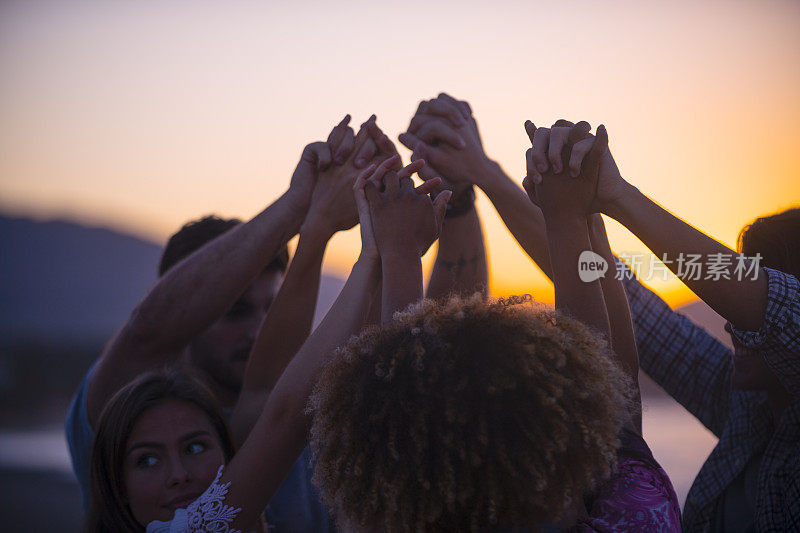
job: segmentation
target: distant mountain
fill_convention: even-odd
[[[156,279],[156,270],[162,248],[157,244],[106,229],[86,227],[75,223],[60,221],[41,222],[22,218],[0,217],[0,339],[39,337],[70,340],[107,337],[122,323],[137,302]]]
[[[40,341],[104,341],[127,319],[134,307],[157,280],[157,269],[162,247],[156,243],[103,228],[88,227],[71,222],[60,221],[40,222],[29,219],[0,216],[0,342],[36,339]],[[327,311],[343,285],[343,280],[335,276],[322,275],[317,321]]]

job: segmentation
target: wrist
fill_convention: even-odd
[[[293,187],[289,187],[282,196],[287,202],[293,211],[294,211],[301,216],[305,217],[309,209],[311,199],[311,195],[300,191]]]
[[[622,221],[630,215],[631,208],[634,204],[635,200],[643,196],[640,190],[626,181],[624,181],[622,187],[622,191],[617,197],[601,206],[601,212],[625,225],[626,224]]]
[[[313,243],[327,243],[335,233],[325,222],[323,219],[318,217],[309,215],[306,218],[300,228],[299,234],[301,238]]]
[[[333,233],[322,225],[310,223],[307,219],[302,225],[299,232],[298,250],[302,247],[304,248],[325,249]]]
[[[471,165],[470,181],[486,192],[486,188],[491,188],[497,181],[507,177],[498,163],[484,155],[484,157],[476,164]]]
[[[475,193],[473,185],[470,185],[457,194],[453,194],[446,206],[445,219],[451,219],[461,217],[475,211]]]
[[[499,164],[493,161],[489,161],[483,168],[481,172],[482,179],[476,181],[476,185],[491,199],[500,194],[510,186],[517,187],[513,180],[507,175]]]

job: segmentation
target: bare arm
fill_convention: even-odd
[[[307,338],[311,330],[320,281],[322,262],[328,239],[318,234],[301,232],[298,246],[278,294],[270,307],[252,350],[244,377],[243,385],[231,419],[231,427],[236,443],[243,443],[254,423],[260,415],[271,390],[288,364]]]
[[[646,244],[658,258],[667,257],[669,268],[678,275],[678,259],[680,255],[699,254],[703,263],[707,263],[713,255],[730,265],[731,279],[706,279],[706,272],[697,279],[685,276],[681,278],[684,283],[718,313],[742,330],[755,331],[762,326],[766,309],[768,281],[765,272],[759,271],[755,280],[750,274],[739,279],[732,273],[740,255],[676,217],[651,200],[637,189],[626,183],[621,197],[608,207],[607,213],[624,225]]]
[[[599,176],[591,211],[603,213],[619,221],[644,242],[659,259],[666,257],[669,268],[679,275],[684,283],[718,313],[740,329],[752,331],[758,330],[764,321],[767,299],[767,275],[761,270],[755,280],[750,276],[742,276],[742,280],[732,273],[738,259],[738,254],[665,210],[623,179],[610,152],[606,150],[600,163]],[[681,277],[679,271],[679,259],[682,253],[684,257],[693,254],[699,255],[702,263],[706,263],[714,259],[717,263],[730,265],[730,279],[715,279],[704,273],[697,280],[686,276]],[[584,156],[588,153],[592,144],[592,138],[577,143],[572,151],[569,163],[569,171],[573,176],[577,174]],[[534,150],[533,158],[535,163],[547,168],[556,162],[548,159],[545,149]],[[749,260],[744,260],[744,267],[751,266]]]
[[[352,129],[346,128],[339,139],[335,127],[328,140],[332,153],[345,158],[341,165],[332,165],[320,173],[311,198],[309,213],[301,229],[298,247],[280,290],[263,323],[250,357],[242,388],[231,422],[236,441],[242,443],[263,409],[267,398],[281,374],[310,334],[319,289],[323,257],[329,240],[335,233],[352,228],[359,219],[352,193],[357,171],[354,160],[365,157],[370,161],[380,161],[391,155],[376,145],[377,137],[380,133],[373,115],[360,129],[358,135],[354,137]]]
[[[177,357],[192,338],[206,329],[227,310],[253,280],[273,258],[277,252],[297,231],[303,219],[307,205],[306,193],[291,187],[287,192],[252,220],[231,230],[195,252],[167,272],[150,291],[133,312],[129,320],[106,347],[89,384],[87,406],[90,421],[96,421],[107,400],[118,390],[137,375]],[[307,166],[316,165],[311,144],[304,153],[304,160],[308,158]]]
[[[451,293],[468,294],[480,292],[486,297],[488,290],[488,271],[485,245],[479,217],[474,205],[468,212],[460,216],[445,218],[438,242],[437,254],[427,291],[427,298],[440,298]]]
[[[312,334],[282,374],[246,441],[226,469],[221,482],[231,482],[225,504],[243,508],[231,527],[245,529],[252,525],[288,473],[307,442],[310,425],[310,416],[304,412],[305,406],[320,371],[326,360],[353,334],[357,334],[363,326],[374,289],[378,282],[378,258],[365,257],[363,253],[355,265],[341,293],[319,326]]]
[[[522,248],[548,277],[552,278],[543,217],[539,208],[530,202],[526,194],[503,170],[500,165],[490,159],[485,152],[475,119],[467,102],[457,100],[442,92],[436,99],[422,102],[407,131],[400,136],[400,141],[413,151],[412,161],[422,157],[426,162],[426,168],[420,173],[424,178],[440,175],[444,181],[443,187],[453,190],[456,197],[469,185],[475,184],[488,196],[504,223]],[[466,235],[461,243],[464,251],[463,259],[468,261],[483,247],[482,235],[472,229],[468,242]],[[448,219],[445,223],[440,241],[440,249],[446,245],[449,249]],[[447,253],[442,260],[459,262],[460,255]],[[475,270],[478,275],[483,271],[479,260]],[[485,249],[482,262],[485,266]],[[431,284],[435,281],[432,275]]]
[[[625,290],[621,280],[616,279],[616,259],[611,250],[601,215],[595,214],[588,217],[590,241],[593,251],[603,257],[609,266],[609,270],[604,277],[600,278],[600,282],[610,324],[610,344],[623,369],[628,375],[634,387],[635,401],[641,406],[638,378],[639,370],[638,354],[629,304]],[[640,435],[642,428],[641,410],[634,414],[633,423]]]

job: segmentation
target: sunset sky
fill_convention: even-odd
[[[524,174],[525,118],[544,126],[561,117],[607,125],[613,152],[624,176],[666,208],[732,247],[740,228],[759,215],[800,204],[800,3],[795,1],[723,2],[670,1],[460,2],[370,2],[140,1],[136,2],[4,1],[0,4],[0,210],[16,215],[71,219],[131,232],[161,242],[186,220],[211,212],[248,219],[281,194],[305,144],[325,138],[331,127],[348,112],[357,126],[373,112],[392,139],[405,129],[419,101],[444,91],[471,102],[488,154],[520,181]],[[552,301],[552,290],[507,232],[486,198],[478,200],[489,251],[493,293],[533,292],[539,300]],[[337,236],[330,245],[325,267],[344,275],[359,251],[358,230]],[[610,238],[616,251],[643,252],[647,249],[616,223],[610,223]],[[674,305],[684,303],[692,296],[675,278],[651,284]]]

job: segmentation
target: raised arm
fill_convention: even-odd
[[[523,184],[531,200],[540,206],[545,220],[546,232],[555,289],[555,308],[593,327],[610,341],[610,329],[608,316],[599,279],[581,279],[579,268],[582,253],[591,250],[587,217],[588,208],[593,198],[593,191],[588,183],[597,172],[602,143],[598,142],[585,164],[581,180],[568,180],[554,172],[543,173],[538,180],[533,180],[534,171],[531,158],[532,149],[527,150],[528,174]],[[538,130],[529,121],[525,127],[535,147],[542,137],[550,133],[547,129]]]
[[[412,160],[424,158],[423,154],[428,146],[432,147],[441,164],[439,168],[426,161],[425,167],[418,172],[423,181],[440,176],[443,182],[440,189],[452,190],[453,195],[448,203],[446,217],[438,240],[436,257],[426,293],[428,298],[441,298],[451,293],[470,294],[477,292],[488,295],[488,270],[485,244],[479,215],[475,205],[475,192],[473,183],[465,173],[458,160],[464,156],[467,144],[463,139],[467,132],[458,130],[468,125],[471,118],[471,111],[467,102],[460,102],[443,93],[436,98],[421,102],[406,132],[400,135],[400,139],[412,152]],[[473,132],[477,136],[477,127]]]
[[[266,399],[283,371],[305,341],[311,329],[319,288],[323,257],[329,240],[335,233],[352,228],[359,219],[353,197],[353,187],[357,171],[354,161],[365,156],[372,162],[379,162],[392,154],[380,140],[380,129],[368,127],[375,124],[374,114],[361,128],[355,138],[350,127],[338,132],[341,125],[334,128],[328,140],[332,153],[345,159],[339,164],[332,164],[320,173],[312,197],[308,214],[301,228],[298,246],[280,289],[263,322],[250,356],[241,391],[231,421],[232,429],[237,442],[242,443],[263,409]]]
[[[436,100],[451,103],[463,112],[466,122],[459,125],[454,122],[453,113],[430,107],[425,107],[426,114],[417,114],[407,132],[400,136],[400,141],[414,152],[413,159],[420,158],[447,179],[457,178],[456,184],[463,183],[473,184],[481,189],[490,200],[505,224],[523,250],[547,276],[551,277],[550,259],[546,241],[544,221],[541,210],[530,202],[525,192],[505,173],[500,165],[488,157],[484,149],[478,129],[469,104],[442,93]],[[459,187],[454,187],[454,204],[461,198]],[[434,113],[444,117],[435,121],[427,115]],[[444,233],[440,239],[444,243]]]
[[[306,444],[311,420],[304,408],[322,366],[351,335],[357,334],[364,325],[370,302],[378,285],[380,274],[380,259],[372,232],[368,205],[364,199],[359,207],[359,217],[362,239],[362,251],[349,276],[347,282],[328,313],[286,368],[271,393],[261,414],[243,445],[226,469],[221,482],[231,482],[224,504],[241,510],[230,527],[244,530],[253,524],[286,475]],[[365,177],[376,168],[372,165],[361,174]]]
[[[326,143],[318,142],[306,146],[286,192],[252,220],[229,231],[196,251],[168,271],[137,306],[126,323],[106,347],[92,376],[87,395],[87,408],[90,421],[96,421],[107,400],[118,390],[136,376],[175,358],[182,352],[190,340],[206,329],[228,309],[292,236],[296,234],[306,214],[318,171],[330,164],[331,155]]]
[[[391,321],[394,313],[422,297],[422,272],[420,258],[438,237],[450,191],[443,191],[433,203],[427,195],[442,183],[438,178],[431,179],[415,189],[411,177],[416,172],[423,168],[425,161],[419,160],[401,170],[399,155],[383,161],[365,181],[364,192],[369,205],[372,227],[381,258],[382,284],[381,322],[385,323]]]
[[[763,323],[767,301],[767,275],[747,259],[742,259],[741,272],[746,274],[752,266],[757,275],[736,275],[735,270],[740,261],[739,254],[706,235],[665,210],[623,179],[610,152],[606,150],[601,164],[593,211],[607,214],[624,225],[646,244],[659,259],[665,258],[667,266],[694,292],[718,313],[740,329],[751,331],[758,330]],[[687,258],[692,255],[698,255],[702,263],[714,262],[719,265],[728,265],[727,276],[708,275],[707,271],[696,277],[683,275],[681,258]],[[583,157],[589,149],[591,139],[577,144],[570,160],[570,173],[576,173]],[[541,152],[533,156],[543,168],[548,168],[551,163]]]

